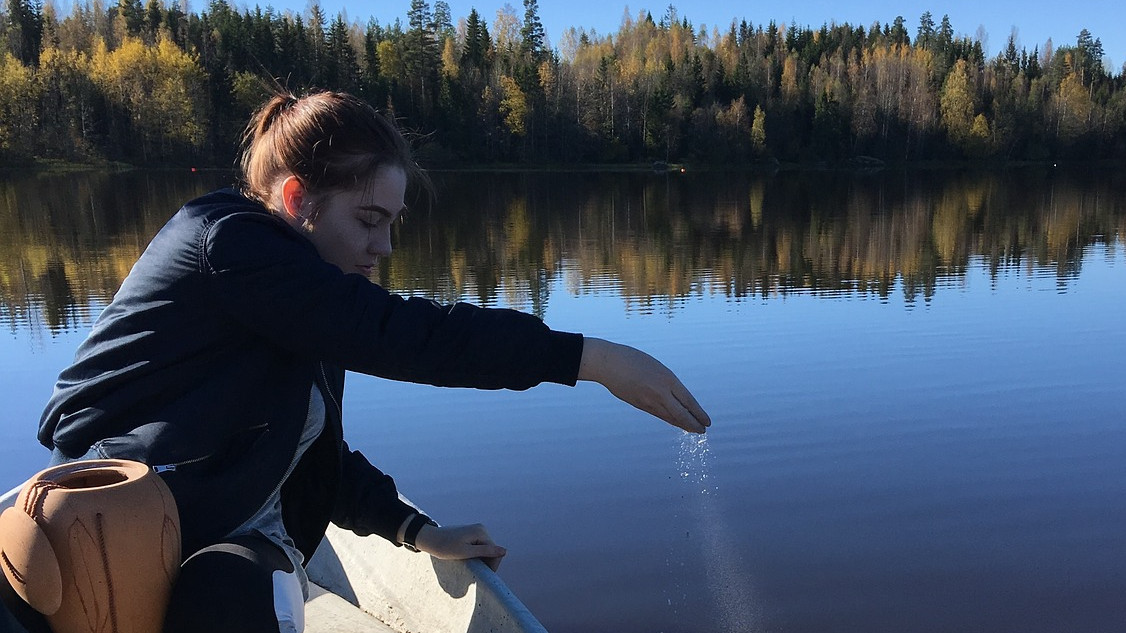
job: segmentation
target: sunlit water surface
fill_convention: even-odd
[[[690,436],[627,408],[598,386],[543,386],[522,393],[445,390],[351,375],[345,405],[348,440],[396,478],[405,493],[445,523],[484,522],[509,552],[501,576],[551,631],[996,632],[1121,631],[1126,621],[1126,432],[1122,407],[1126,362],[1123,182],[1115,175],[939,174],[876,177],[776,175],[725,177],[437,174],[444,195],[431,211],[412,211],[398,236],[400,249],[378,276],[394,290],[533,310],[554,327],[626,342],[649,351],[680,374],[715,420],[706,437]],[[180,200],[223,182],[225,175],[132,174],[83,183],[82,193],[56,203],[80,208],[26,208],[67,181],[12,179],[0,204],[4,334],[0,338],[0,485],[12,487],[47,460],[33,433],[53,381],[146,241]]]

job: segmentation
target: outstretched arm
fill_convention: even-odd
[[[711,423],[710,418],[673,372],[651,356],[634,348],[600,339],[585,337],[577,379],[600,383],[619,399],[672,425],[693,433],[704,433]],[[472,525],[439,527],[424,525],[418,533],[415,542],[418,549],[441,559],[458,559],[481,558],[495,571],[507,550],[496,544],[482,525]],[[410,520],[409,516],[399,531],[398,542],[402,542],[404,529]]]
[[[584,343],[578,379],[600,383],[619,399],[672,425],[693,433],[704,433],[711,422],[708,415],[674,373],[650,355],[631,347],[600,339],[586,337]]]

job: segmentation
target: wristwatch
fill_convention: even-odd
[[[437,523],[424,514],[415,514],[410,521],[404,531],[401,545],[410,551],[415,552],[420,552],[415,543],[417,536],[423,526],[426,525],[437,527]]]

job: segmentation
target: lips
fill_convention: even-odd
[[[357,265],[356,267],[360,272],[365,275],[370,275],[374,265]]]

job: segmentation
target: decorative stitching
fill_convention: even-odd
[[[102,605],[95,595],[97,591],[95,586],[100,584],[93,576],[90,557],[97,548],[92,535],[81,519],[75,519],[69,528],[70,542],[74,572],[72,576],[72,585],[75,589],[84,614],[89,625],[88,630],[92,632],[105,632],[104,622],[106,617],[102,614]]]
[[[28,580],[21,574],[19,572],[9,558],[6,552],[0,552],[0,557],[5,565],[6,568],[14,579],[21,584],[26,585]]]
[[[42,518],[44,513],[43,509],[45,504],[47,493],[52,490],[66,487],[53,481],[43,480],[37,480],[31,484],[26,498],[24,504],[24,510],[27,515],[37,522]]]
[[[103,569],[106,582],[109,601],[109,612],[112,629],[115,633],[119,631],[116,606],[116,602],[112,578],[109,565],[107,547],[106,549],[103,526],[103,514],[99,512],[95,514],[96,524],[96,530],[98,537],[98,543],[102,560]]]

